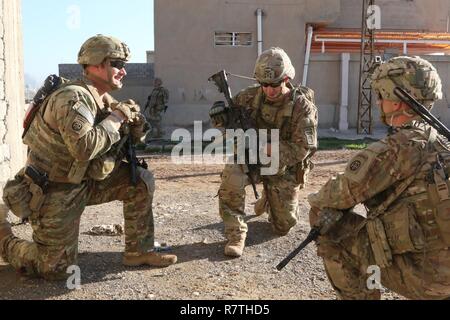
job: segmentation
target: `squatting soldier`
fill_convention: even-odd
[[[162,113],[167,111],[167,105],[169,98],[169,93],[167,89],[162,86],[163,82],[160,78],[154,78],[154,88],[151,93],[148,97],[148,100],[145,106],[144,113],[147,119],[151,126],[151,131],[147,134],[148,138],[161,138],[164,133],[161,126],[162,117]]]
[[[435,101],[442,98],[441,81],[436,69],[427,61],[421,58],[401,56],[390,59],[376,68],[372,76],[372,87],[378,96],[383,122],[394,128],[394,133],[369,146],[350,160],[344,172],[330,179],[318,192],[309,196],[311,225],[319,227],[324,215],[343,212],[343,217],[331,231],[317,239],[318,255],[322,257],[328,277],[338,296],[345,299],[379,299],[381,294],[378,288],[368,285],[368,267],[373,266],[380,268],[381,284],[393,291],[410,299],[442,299],[450,297],[450,195],[449,191],[450,151],[447,139],[437,133],[435,129],[426,124],[411,108],[394,94],[394,88],[399,87],[408,92],[430,110]],[[367,209],[367,219],[352,212],[352,208],[361,202]]]
[[[154,241],[154,229],[152,203],[155,186],[152,172],[137,167],[137,182],[135,186],[130,183],[130,165],[122,160],[124,155],[118,146],[123,138],[123,131],[126,126],[136,141],[142,139],[145,134],[145,121],[134,101],[117,102],[107,93],[122,87],[122,80],[126,74],[124,67],[131,54],[126,44],[115,38],[101,35],[97,35],[87,40],[82,46],[78,55],[78,61],[83,67],[85,80],[70,82],[62,85],[43,102],[23,140],[29,149],[26,167],[5,185],[3,197],[6,205],[15,213],[23,215],[25,210],[31,212],[29,217],[33,230],[33,242],[25,241],[14,236],[6,219],[7,208],[2,204],[0,209],[0,255],[22,274],[35,275],[52,280],[65,278],[67,267],[77,263],[79,225],[80,217],[86,206],[121,200],[124,205],[125,233],[125,249],[123,264],[129,266],[149,265],[154,266],[167,266],[176,262],[176,255],[161,255],[153,251]],[[35,172],[31,176],[26,172]]]
[[[310,159],[317,149],[317,110],[313,101],[313,91],[305,87],[296,87],[290,82],[295,76],[295,70],[290,59],[283,49],[274,47],[260,54],[255,64],[254,75],[259,84],[247,88],[238,93],[233,99],[235,104],[247,110],[256,124],[256,129],[279,129],[279,155],[271,155],[272,148],[269,140],[265,151],[268,156],[279,156],[279,168],[277,173],[272,175],[258,175],[257,182],[263,182],[264,188],[262,198],[255,203],[255,214],[260,215],[267,212],[274,231],[277,235],[284,236],[297,222],[297,215],[299,190],[304,187],[307,175],[312,167]],[[245,188],[251,182],[240,164],[227,164],[222,172],[219,193],[219,211],[225,226],[225,235],[228,241],[225,247],[225,256],[238,257],[242,255],[245,243],[248,227],[244,220],[245,210]],[[221,121],[216,119],[212,116],[213,124]]]

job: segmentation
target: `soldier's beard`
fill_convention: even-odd
[[[123,76],[120,80],[115,78],[112,74],[110,70],[108,70],[108,79],[107,83],[111,89],[111,91],[115,91],[121,89],[123,86]]]
[[[119,90],[123,87],[123,83],[120,79],[120,82],[117,83],[112,80],[108,82],[109,87],[110,85],[111,91],[114,91]]]

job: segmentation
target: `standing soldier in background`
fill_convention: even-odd
[[[144,109],[144,113],[147,119],[151,126],[151,130],[148,132],[146,140],[153,138],[162,138],[164,134],[161,125],[162,117],[162,113],[167,111],[168,106],[167,105],[169,98],[169,93],[167,89],[162,86],[163,82],[160,78],[154,78],[154,88],[148,98],[147,102]]]
[[[255,205],[255,214],[260,215],[267,212],[274,231],[277,235],[284,236],[298,221],[297,213],[300,188],[304,187],[308,173],[312,167],[310,159],[317,149],[317,109],[315,105],[312,90],[305,87],[296,87],[290,82],[295,76],[295,70],[290,59],[283,49],[274,47],[260,54],[255,64],[254,75],[259,84],[244,89],[233,98],[235,105],[246,109],[256,124],[256,129],[279,130],[279,155],[272,155],[270,141],[266,147],[265,152],[269,157],[274,156],[279,158],[279,168],[277,173],[273,175],[258,175],[257,182],[263,182],[264,188],[263,196]],[[233,257],[242,256],[248,228],[244,220],[245,212],[245,187],[250,184],[249,178],[240,164],[227,164],[221,175],[221,185],[219,191],[219,211],[225,226],[225,235],[228,241],[225,247],[225,255]],[[210,113],[213,124],[221,123],[224,111],[213,106]]]
[[[154,243],[154,228],[152,203],[155,186],[153,174],[149,171],[137,166],[135,186],[130,177],[131,167],[129,162],[124,162],[123,141],[130,136],[123,131],[128,131],[135,142],[141,140],[146,132],[146,124],[139,107],[132,100],[117,102],[107,93],[122,88],[122,79],[126,76],[125,65],[131,55],[126,44],[115,38],[101,35],[97,35],[87,40],[82,46],[78,55],[78,61],[83,67],[85,80],[71,82],[63,84],[42,102],[23,139],[29,150],[26,166],[4,188],[3,198],[6,205],[0,203],[0,255],[21,273],[53,280],[67,278],[67,267],[77,264],[79,227],[81,215],[86,206],[119,200],[123,202],[125,226],[125,251],[122,264],[129,266],[149,265],[154,266],[167,266],[176,262],[176,255],[161,255],[153,251]],[[33,243],[14,237],[6,217],[8,209],[19,216],[28,216],[33,229]]]
[[[408,92],[430,110],[435,101],[442,98],[441,80],[434,66],[423,58],[402,56],[390,59],[376,68],[372,76],[372,87],[378,96],[383,122],[394,128],[394,133],[379,141],[370,145],[351,159],[344,172],[330,179],[318,192],[309,196],[311,226],[319,228],[326,227],[326,222],[335,220],[332,215],[344,215],[329,232],[317,239],[318,255],[322,257],[328,277],[338,296],[344,299],[380,299],[380,288],[369,281],[374,267],[378,269],[382,285],[399,294],[412,299],[442,299],[450,297],[450,151],[448,140],[427,124],[403,101],[394,94],[394,88],[399,87]],[[351,211],[353,207],[361,202],[367,209],[367,219]]]

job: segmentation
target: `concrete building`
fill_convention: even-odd
[[[327,42],[317,40],[319,34],[338,36],[345,32],[359,32],[361,25],[362,9],[361,0],[250,0],[243,1],[225,0],[197,0],[195,6],[187,2],[172,0],[155,0],[155,74],[163,79],[170,93],[170,108],[164,120],[167,126],[186,126],[197,120],[208,120],[208,110],[214,101],[224,99],[207,80],[210,75],[222,69],[234,74],[252,76],[255,59],[260,51],[273,46],[281,46],[290,55],[297,72],[295,83],[302,83],[306,63],[308,64],[307,85],[315,91],[317,104],[319,108],[319,125],[323,128],[333,127],[342,129],[355,128],[357,120],[359,57],[360,37],[351,41],[342,40]],[[385,31],[397,31],[397,37],[377,45],[377,54],[388,56],[405,52],[409,54],[440,52],[449,53],[450,38],[448,34],[449,22],[450,0],[377,0],[377,4],[381,10],[381,28],[386,36],[391,35]],[[441,46],[427,42],[419,45],[403,42],[408,37],[413,38],[422,37],[425,32],[439,33],[444,42]],[[450,57],[444,56],[426,56],[438,68],[444,83],[448,83]],[[450,123],[449,104],[445,98],[435,107],[436,114]],[[250,85],[252,81],[230,78],[230,84],[233,95],[241,88]],[[309,61],[305,61],[309,24],[312,28],[312,53]],[[374,116],[375,126],[380,125],[376,108]],[[450,93],[444,85],[446,98]],[[429,35],[433,41],[437,36]]]
[[[25,161],[25,149],[21,141],[22,127],[22,121],[24,114],[25,103],[24,92],[23,56],[22,39],[21,10],[21,0],[0,0],[0,187],[22,167]],[[4,189],[0,188],[0,197]]]

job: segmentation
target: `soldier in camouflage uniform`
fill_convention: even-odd
[[[150,95],[148,96],[148,100],[145,107],[144,113],[147,119],[151,126],[151,131],[148,131],[147,138],[161,138],[164,133],[161,127],[162,115],[167,109],[167,105],[169,98],[169,93],[167,89],[162,86],[162,80],[159,78],[154,78],[154,88]]]
[[[307,174],[313,166],[310,159],[317,149],[317,110],[313,101],[313,92],[310,88],[293,86],[290,81],[295,77],[295,70],[288,56],[283,49],[273,47],[261,54],[256,61],[254,74],[258,84],[244,89],[233,98],[235,103],[249,111],[256,124],[257,129],[267,129],[269,138],[271,129],[279,129],[279,171],[275,174],[256,177],[258,181],[264,184],[263,196],[255,203],[255,214],[260,215],[267,212],[274,231],[278,235],[286,235],[297,222],[297,215],[299,190],[305,186]],[[245,210],[245,187],[251,183],[240,164],[227,164],[221,176],[221,185],[219,191],[219,211],[225,226],[225,235],[228,241],[225,247],[225,256],[238,257],[242,255],[248,228],[244,220]],[[266,148],[267,155],[271,156],[271,145],[269,141]],[[213,114],[219,114],[215,109]],[[213,115],[213,125],[215,119]]]
[[[372,144],[351,159],[344,172],[330,179],[318,192],[309,196],[311,225],[319,227],[333,215],[343,212],[343,216],[331,230],[317,239],[318,255],[322,257],[328,277],[339,297],[346,299],[379,299],[381,295],[379,288],[368,286],[369,276],[374,275],[371,266],[379,267],[382,285],[403,296],[413,299],[442,299],[450,297],[450,195],[449,191],[450,151],[447,139],[440,135],[428,125],[406,104],[394,95],[393,90],[396,86],[403,88],[430,110],[434,102],[442,97],[441,80],[435,68],[423,58],[402,56],[393,58],[377,67],[372,76],[372,87],[378,96],[383,121],[394,128],[395,132],[378,142]],[[368,209],[366,218],[351,211],[360,202]]]
[[[121,200],[124,205],[125,233],[125,251],[122,264],[129,266],[147,265],[154,266],[167,266],[176,262],[176,255],[161,255],[153,251],[154,241],[154,230],[152,202],[155,185],[152,173],[138,166],[137,173],[138,177],[136,186],[131,185],[129,163],[122,161],[123,155],[120,145],[124,138],[123,132],[127,127],[136,142],[145,136],[145,121],[134,101],[117,102],[107,93],[122,87],[122,80],[126,73],[124,66],[130,55],[127,45],[116,38],[98,35],[87,40],[80,49],[77,60],[84,68],[85,80],[65,83],[43,102],[23,140],[29,149],[26,166],[48,176],[48,186],[45,188],[22,170],[5,185],[3,196],[5,203],[14,213],[23,215],[24,211],[30,211],[29,217],[33,230],[33,242],[25,241],[14,236],[6,219],[7,209],[3,203],[0,207],[0,255],[22,274],[38,276],[51,280],[62,279],[69,275],[65,273],[69,266],[77,264],[78,241],[80,217],[86,206]]]

